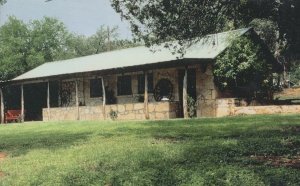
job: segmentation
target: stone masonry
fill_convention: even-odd
[[[67,107],[57,108],[50,108],[50,120],[77,120],[78,112],[80,120],[100,120],[105,118],[103,117],[109,118],[109,112],[112,110],[118,112],[118,120],[130,120],[135,119],[140,120],[145,118],[144,109],[144,104],[139,102],[138,97],[144,94],[138,95],[138,75],[144,72],[130,72],[132,73],[117,74],[106,76],[104,78],[105,86],[108,88],[113,90],[117,101],[116,105],[107,105],[105,108],[105,114],[103,114],[102,97],[92,98],[90,96],[90,79],[100,78],[98,77],[92,77],[77,79],[79,92],[79,102],[80,106],[78,110],[75,105],[75,89],[72,90],[71,101]],[[184,69],[184,67],[179,68],[157,69],[148,72],[153,74],[153,86],[155,86],[160,79],[165,78],[169,79],[173,85],[173,98],[170,103],[162,102],[156,102],[152,93],[149,93],[149,109],[150,119],[163,119],[176,118],[178,115],[180,91],[179,93],[178,71]],[[197,104],[197,117],[216,117],[216,100],[218,93],[213,81],[212,67],[210,64],[206,67],[199,65],[188,66],[196,70],[196,82]],[[131,75],[132,85],[132,95],[122,96],[117,96],[117,77],[124,75]],[[43,117],[44,121],[49,121],[48,113],[48,109],[43,109]],[[67,81],[75,81],[75,79],[71,80],[64,80]]]
[[[110,114],[112,111],[117,113],[117,120],[144,120],[145,118],[144,107],[144,103],[128,103],[130,104],[125,104],[109,105],[105,106],[105,116],[102,106],[85,106],[79,107],[79,111],[76,107],[50,108],[50,117],[48,114],[48,109],[43,109],[43,121],[73,121],[77,120],[79,113],[79,120],[98,120],[111,119]],[[154,120],[169,119],[176,118],[177,114],[177,110],[178,106],[176,102],[159,102],[153,103],[148,104],[149,110],[150,119]]]
[[[278,105],[260,106],[238,106],[237,103],[238,101],[234,98],[230,98],[226,99],[219,99],[217,100],[216,111],[216,116],[219,117],[231,116],[242,115],[248,115],[267,114],[300,114],[300,105],[284,105],[276,106]]]

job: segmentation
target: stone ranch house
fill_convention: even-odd
[[[232,99],[223,99],[224,95],[215,87],[213,75],[213,64],[215,60],[229,46],[228,37],[239,37],[248,34],[258,37],[252,28],[209,35],[192,44],[187,48],[184,56],[173,54],[170,50],[163,47],[156,47],[154,52],[145,47],[137,47],[66,60],[46,63],[2,85],[2,86],[20,86],[21,94],[20,100],[22,121],[25,114],[30,112],[30,103],[24,99],[25,86],[36,84],[44,84],[46,106],[41,111],[43,121],[86,120],[100,120],[104,119],[131,120],[156,119],[165,119],[187,117],[187,96],[192,98],[198,103],[195,112],[196,117],[218,117],[232,114]],[[1,116],[4,117],[3,94],[1,90]]]

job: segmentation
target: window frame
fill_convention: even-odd
[[[127,96],[132,95],[133,91],[132,90],[132,76],[130,75],[123,75],[121,76],[117,76],[117,96]],[[128,88],[127,90],[125,89]]]
[[[89,85],[90,91],[90,98],[99,98],[103,97],[102,82],[101,78],[92,78],[94,79],[89,79],[90,87]],[[97,89],[100,91],[92,90],[93,87],[95,89],[95,87],[97,87],[96,90]],[[98,83],[99,83],[98,86],[95,85]],[[97,81],[99,82],[96,82]]]
[[[145,75],[144,73],[142,74],[138,74],[137,79],[138,82],[137,85],[138,94],[144,94],[145,92]],[[148,93],[153,93],[154,89],[154,78],[153,73],[148,73]]]

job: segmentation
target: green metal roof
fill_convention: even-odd
[[[153,52],[148,48],[144,46],[108,52],[61,61],[49,62],[37,67],[32,70],[21,75],[13,79],[12,81],[21,81],[33,79],[44,78],[55,76],[78,73],[82,73],[105,70],[122,68],[153,64],[168,62],[180,59],[214,59],[227,48],[229,44],[228,39],[231,37],[238,37],[244,34],[251,29],[247,28],[232,31],[209,35],[197,40],[191,44],[191,46],[186,49],[186,53],[183,57],[178,54],[174,54],[168,49],[162,46],[158,46],[154,47],[155,52]]]

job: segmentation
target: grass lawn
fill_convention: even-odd
[[[300,185],[300,115],[294,115],[284,116],[274,115],[272,116],[249,116],[215,119],[207,119],[135,122],[91,122],[33,123],[0,125],[0,151],[3,157],[0,161],[0,185],[151,185]]]

